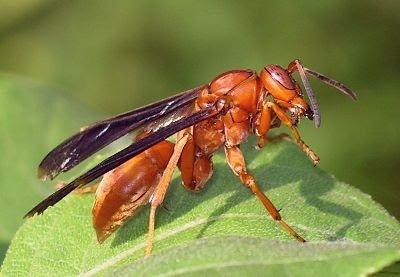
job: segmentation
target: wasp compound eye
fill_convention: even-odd
[[[281,67],[282,66],[276,65],[269,65],[265,67],[265,70],[270,74],[272,78],[280,84],[287,89],[291,90],[295,89],[295,85],[293,81],[286,70]]]

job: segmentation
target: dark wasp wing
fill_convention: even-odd
[[[192,113],[191,115],[181,118],[169,124],[158,129],[152,133],[106,159],[96,166],[80,176],[65,186],[48,197],[37,205],[26,214],[25,217],[32,216],[37,213],[41,213],[50,206],[54,205],[75,189],[89,183],[111,170],[115,168],[142,152],[161,141],[180,131],[206,119],[218,115],[222,111],[217,111],[213,105],[200,111]]]
[[[46,156],[39,165],[38,176],[43,180],[55,178],[60,172],[66,172],[93,154],[117,139],[134,130],[150,122],[168,115],[195,100],[198,94],[204,87],[203,85],[141,108],[97,122],[85,128],[81,131],[64,141],[50,152]]]

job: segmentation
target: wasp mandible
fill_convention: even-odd
[[[306,242],[292,227],[283,220],[278,210],[260,188],[252,174],[248,171],[240,145],[253,133],[258,139],[258,147],[262,147],[266,142],[268,131],[283,124],[289,128],[296,143],[316,166],[319,162],[319,158],[308,145],[303,142],[297,127],[300,118],[305,117],[314,121],[316,127],[320,126],[321,116],[317,101],[306,75],[311,75],[355,100],[357,95],[343,84],[324,75],[305,67],[296,59],[290,63],[286,69],[278,65],[266,65],[259,74],[252,70],[231,70],[217,76],[209,83],[135,110],[92,124],[66,140],[50,152],[39,165],[38,174],[42,180],[55,178],[59,173],[67,171],[115,140],[133,131],[133,144],[101,162],[96,166],[59,189],[28,212],[26,217],[41,213],[73,191],[81,189],[99,177],[104,176],[97,188],[93,210],[93,225],[100,244],[125,222],[136,213],[139,207],[150,204],[149,227],[146,251],[146,256],[151,254],[153,242],[156,210],[162,204],[176,167],[180,169],[183,186],[188,190],[197,192],[202,190],[213,174],[212,156],[218,149],[224,148],[228,164],[241,183],[250,189],[260,201],[273,219],[283,227],[292,237],[301,242]],[[310,104],[306,102],[301,88],[292,76],[297,70]],[[172,135],[176,135],[175,143],[166,140]]]

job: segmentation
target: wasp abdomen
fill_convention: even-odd
[[[93,225],[96,231],[97,237],[99,242],[103,242],[107,237],[137,211],[137,209],[143,205],[147,204],[150,198],[164,171],[173,152],[174,144],[167,141],[162,141],[106,174],[104,176],[96,192],[96,197],[92,212],[93,216]]]

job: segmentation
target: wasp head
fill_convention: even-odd
[[[260,77],[264,87],[267,91],[273,97],[277,104],[291,112],[293,121],[297,122],[300,117],[304,116],[311,120],[314,120],[315,126],[319,128],[321,121],[321,116],[319,106],[317,100],[306,75],[306,73],[318,79],[328,85],[335,88],[344,94],[357,101],[357,94],[343,84],[322,74],[302,66],[299,60],[296,59],[288,65],[287,70],[278,65],[268,65],[264,67],[260,74]],[[304,100],[302,90],[291,75],[296,71],[298,71],[305,90],[309,100],[309,104]]]
[[[300,87],[291,75],[289,71],[285,69],[278,65],[266,65],[260,73],[260,77],[264,88],[270,94],[277,104],[283,108],[287,109],[290,113],[292,118],[293,123],[295,123],[303,116],[311,120],[314,119],[314,112],[303,98],[303,94]]]

